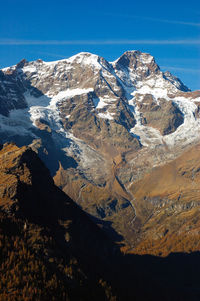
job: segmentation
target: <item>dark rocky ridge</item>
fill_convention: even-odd
[[[0,111],[2,115],[7,116],[8,116],[10,111],[14,109],[22,109],[27,107],[27,105],[24,97],[23,94],[25,91],[23,85],[20,80],[16,79],[15,75],[11,73],[12,74],[6,73],[8,74],[4,74],[0,69]]]

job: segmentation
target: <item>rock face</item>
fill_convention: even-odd
[[[10,75],[9,73],[7,74],[3,73],[0,69],[0,83],[1,81],[0,88],[0,110],[2,115],[8,117],[11,110],[18,109],[23,109],[27,107],[27,104],[23,95],[23,92],[25,92],[23,85],[20,81],[20,80],[16,79],[15,76]]]
[[[149,126],[158,129],[163,136],[166,135],[173,133],[184,121],[184,118],[182,113],[178,107],[171,101],[165,101],[165,99],[160,99],[159,103],[155,102],[152,95],[150,94],[146,94],[140,102],[136,100],[137,105],[140,112],[141,117],[142,115],[142,120],[141,124]],[[141,96],[143,95],[136,95],[136,99]]]
[[[190,147],[198,142],[200,137],[200,121],[199,117],[200,91],[192,92],[177,78],[167,72],[162,72],[151,55],[137,51],[127,51],[120,58],[113,62],[109,62],[99,56],[88,53],[80,53],[68,59],[54,62],[44,62],[40,60],[29,62],[25,60],[14,66],[0,70],[0,142],[14,141],[19,146],[28,145],[35,150],[48,167],[57,185],[72,198],[85,210],[101,223],[111,236],[116,240],[123,240],[131,248],[144,236],[138,235],[137,231],[142,231],[144,219],[140,218],[135,231],[135,223],[137,212],[133,201],[134,197],[131,185],[141,179],[154,168],[174,160]]]

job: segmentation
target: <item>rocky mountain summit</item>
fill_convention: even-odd
[[[19,146],[28,145],[39,154],[50,170],[56,184],[90,214],[97,223],[101,223],[106,231],[117,241],[122,241],[132,250],[145,238],[144,222],[152,216],[147,214],[148,203],[145,210],[135,194],[134,186],[155,168],[173,161],[191,147],[198,143],[200,136],[200,91],[192,92],[177,78],[168,72],[162,72],[151,55],[137,51],[127,51],[120,58],[113,62],[109,62],[99,56],[89,53],[80,53],[68,59],[52,62],[45,62],[41,60],[30,62],[24,60],[14,66],[2,69],[0,73],[0,142],[14,141]],[[155,212],[153,206],[151,213]]]

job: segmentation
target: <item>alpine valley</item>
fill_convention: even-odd
[[[94,300],[97,293],[100,297],[96,300],[163,300],[200,300],[199,285],[193,278],[182,279],[181,263],[184,258],[187,272],[194,268],[193,260],[200,248],[200,91],[191,91],[179,79],[168,72],[162,72],[151,55],[137,51],[127,51],[114,62],[108,62],[103,57],[83,52],[64,60],[52,62],[45,62],[41,60],[30,62],[23,60],[16,65],[0,70],[0,144],[4,146],[0,152],[1,169],[0,194],[1,220],[5,223],[17,224],[19,229],[23,234],[23,240],[29,243],[39,253],[41,243],[45,260],[54,267],[59,265],[58,278],[48,278],[55,284],[53,295],[58,294],[58,286],[62,287],[62,294],[56,300]],[[172,266],[174,271],[169,284],[165,277],[165,271]],[[41,292],[40,298],[32,300],[49,300],[50,295]],[[130,294],[131,278],[135,285],[135,293]],[[176,287],[172,285],[177,273],[180,281]],[[66,283],[61,281],[61,274],[67,271]],[[145,283],[146,293],[140,293],[141,283]],[[62,258],[67,251],[68,263],[64,264]],[[136,271],[132,274],[127,272],[127,265]],[[94,266],[98,273],[91,272],[90,264]],[[67,283],[70,288],[67,293],[63,288]],[[150,282],[149,278],[153,267],[155,271]],[[117,275],[117,269],[121,270],[122,276]],[[86,254],[91,257],[89,263]],[[146,270],[144,276],[141,267]],[[4,300],[10,300],[7,294]],[[168,256],[171,252],[178,254]],[[146,254],[161,257],[151,257]],[[183,255],[178,253],[192,253]]]

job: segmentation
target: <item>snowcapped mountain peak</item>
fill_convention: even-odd
[[[135,50],[131,51],[127,51],[118,58],[114,63],[115,66],[121,65],[121,66],[134,69],[136,70],[138,67],[145,66],[149,66],[149,68],[155,67],[153,68],[155,69],[151,70],[155,72],[159,70],[159,66],[155,63],[155,60],[153,56],[147,53],[143,53],[140,51]]]
[[[65,59],[49,62],[45,62],[45,64],[49,65],[53,65],[60,64],[58,65],[65,64],[74,64],[95,66],[96,68],[100,68],[99,63],[99,61],[101,61],[105,59],[95,54],[93,54],[89,52],[81,52],[77,54]]]
[[[154,57],[147,53],[143,53],[140,51],[126,51],[119,59],[114,62],[113,61],[113,66],[116,71],[116,73],[126,86],[134,86],[135,88],[143,86],[146,80],[148,80],[152,78],[155,80],[159,77],[163,77],[159,67],[156,63]]]
[[[112,63],[113,66],[117,75],[122,81],[125,85],[129,87],[133,87],[137,90],[140,90],[141,93],[153,93],[157,88],[161,93],[161,97],[163,94],[162,89],[164,91],[164,95],[176,93],[179,91],[190,91],[178,78],[174,76],[169,72],[165,72],[163,73],[160,69],[153,56],[147,53],[143,53],[140,51],[135,50],[131,51],[127,51],[118,59]]]
[[[98,67],[98,61],[99,57],[97,55],[87,52],[81,52],[67,59],[67,61],[68,63],[77,64],[94,65]]]
[[[100,124],[105,121],[107,129],[110,123],[124,127],[131,139],[138,139],[142,145],[153,145],[162,141],[162,137],[174,133],[187,120],[187,124],[198,123],[198,107],[195,103],[185,97],[180,98],[179,94],[189,90],[180,80],[168,72],[163,73],[155,61],[154,57],[149,54],[135,50],[125,52],[118,60],[110,63],[100,56],[86,52],[79,53],[67,59],[51,62],[45,62],[39,59],[31,62],[23,60],[16,65],[9,68],[4,68],[0,73],[0,115],[3,115],[2,120],[2,130],[8,127],[8,124],[17,124],[24,127],[24,121],[21,125],[21,115],[26,114],[26,124],[28,128],[35,127],[43,120],[53,131],[66,136],[65,128],[75,132],[79,139],[79,132],[75,130],[81,120],[90,120],[90,127],[99,131]],[[149,140],[148,136],[157,137],[160,130],[159,139]],[[166,121],[163,126],[163,114],[167,114]],[[171,143],[174,139],[164,139]],[[8,129],[12,132],[12,126]]]

